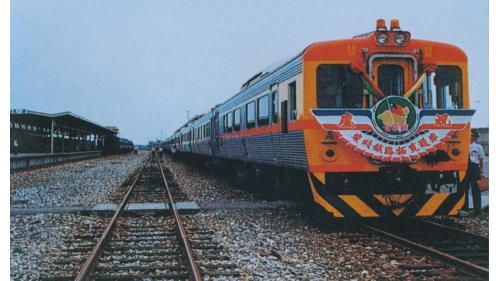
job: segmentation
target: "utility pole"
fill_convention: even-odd
[[[187,110],[187,118],[189,122],[190,116],[190,110]]]

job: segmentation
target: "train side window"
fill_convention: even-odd
[[[458,109],[463,108],[462,80],[462,76],[460,68],[453,66],[439,66],[436,70],[433,81],[432,90],[436,95],[435,102],[436,100],[436,107],[440,109]]]
[[[247,129],[250,129],[255,127],[255,101],[249,102],[251,103],[246,104],[246,126]]]
[[[240,131],[240,126],[241,120],[240,113],[240,109],[238,108],[239,109],[235,109],[233,114],[234,116],[234,130],[235,132]]]
[[[288,83],[288,87],[289,107],[289,120],[296,120],[297,116],[297,102],[296,87],[296,83],[295,81],[289,84]]]
[[[258,125],[261,126],[268,125],[269,123],[269,99],[268,95],[266,95],[258,99]]]
[[[233,131],[233,113],[232,111],[227,114],[228,125],[228,129],[227,129],[229,133]]]
[[[363,90],[363,86],[361,77],[350,69],[350,65],[323,64],[318,66],[317,71],[317,108],[362,108]]]
[[[272,122],[273,124],[277,123],[278,119],[278,114],[279,108],[278,110],[279,105],[278,98],[278,94],[276,91],[271,93],[271,112]]]

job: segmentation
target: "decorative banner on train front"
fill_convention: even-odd
[[[368,157],[385,162],[412,162],[438,149],[451,135],[455,131],[463,130],[470,122],[474,110],[446,110],[442,109],[432,110],[421,110],[414,106],[407,98],[396,96],[390,96],[380,101],[371,109],[313,109],[312,112],[316,119],[323,129],[334,132],[341,141],[354,150]]]

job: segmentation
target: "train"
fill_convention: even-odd
[[[470,121],[474,112],[469,103],[467,54],[458,47],[447,43],[412,38],[411,33],[400,28],[399,20],[391,20],[389,28],[383,19],[378,19],[374,30],[351,38],[312,43],[295,56],[283,63],[260,72],[248,79],[236,94],[202,114],[193,117],[163,141],[162,146],[171,153],[208,160],[215,164],[228,163],[233,167],[242,167],[262,173],[275,174],[283,180],[302,174],[312,199],[335,218],[420,217],[440,215],[453,216],[463,207],[465,196],[464,180],[468,162],[468,150],[471,139]],[[288,185],[281,181],[281,188],[286,194]]]

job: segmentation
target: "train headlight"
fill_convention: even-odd
[[[400,45],[402,45],[406,43],[406,37],[404,33],[395,33],[394,38],[394,40],[395,44]]]
[[[389,36],[387,32],[380,32],[376,34],[376,38],[377,44],[381,45],[385,45],[387,44],[389,40]]]

